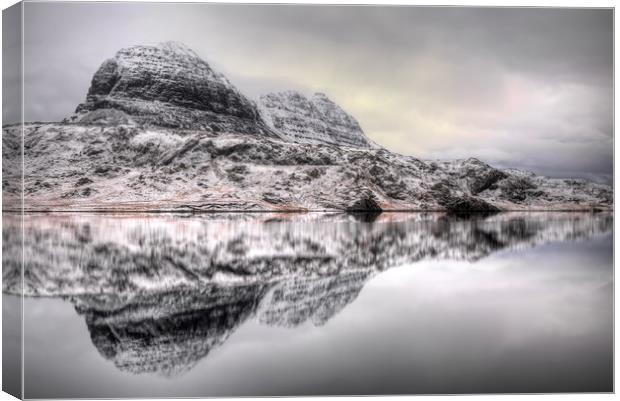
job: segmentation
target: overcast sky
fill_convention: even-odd
[[[612,174],[613,130],[613,15],[611,10],[565,9],[456,8],[178,4],[64,3],[25,3],[26,120],[58,120],[69,115],[85,97],[92,75],[101,63],[123,47],[169,40],[183,41],[252,98],[269,91],[295,89],[308,93],[321,90],[357,118],[368,137],[389,149],[423,158],[456,158],[474,156],[501,167],[517,167],[552,176],[591,178],[609,182]]]

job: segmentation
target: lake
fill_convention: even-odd
[[[585,392],[611,392],[613,388],[613,213],[505,213],[493,215],[450,216],[442,213],[385,213],[378,215],[308,214],[79,214],[31,214],[24,217],[25,292],[24,303],[24,382],[26,398],[192,397],[233,396]],[[17,270],[21,254],[20,217],[4,214],[3,308],[5,315],[19,311],[21,279]]]

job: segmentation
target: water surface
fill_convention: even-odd
[[[450,217],[442,214],[385,214],[378,216],[278,215],[150,216],[104,215],[30,215],[25,220],[27,263],[25,290],[25,396],[29,398],[371,394],[425,394],[506,392],[612,392],[613,336],[612,214],[518,213],[491,216]],[[5,309],[19,304],[10,280],[5,285]],[[11,256],[10,240],[4,251]],[[10,223],[2,229],[10,235]]]

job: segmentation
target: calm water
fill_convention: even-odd
[[[27,260],[25,316],[25,396],[34,398],[360,394],[412,394],[443,393],[612,391],[613,337],[613,308],[612,214],[537,213],[455,218],[437,214],[387,214],[362,218],[349,216],[163,216],[47,215],[29,216],[25,223],[26,241]],[[3,298],[5,311],[19,306],[9,279]],[[12,220],[5,218],[4,237],[10,237]],[[11,256],[10,241],[3,251]]]

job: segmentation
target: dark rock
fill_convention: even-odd
[[[245,177],[248,173],[249,171],[247,167],[243,165],[236,165],[227,170],[228,176],[228,178],[234,181],[239,182],[243,181]]]
[[[281,204],[285,203],[284,199],[276,194],[271,192],[267,192],[262,194],[262,199],[272,204],[278,205]]]
[[[369,212],[367,211],[376,212],[381,212],[382,210],[378,202],[376,195],[371,191],[362,191],[359,195],[358,199],[346,207],[345,211],[346,210],[350,212]]]
[[[380,211],[372,211],[366,212],[356,211],[355,211],[347,213],[351,216],[357,221],[365,223],[372,223],[376,221],[378,219],[382,212]]]
[[[69,198],[85,198],[89,197],[97,192],[96,190],[90,187],[85,187],[85,188],[73,190],[73,191],[65,193],[60,197],[65,199]]]
[[[90,179],[86,177],[83,177],[79,179],[78,180],[75,185],[76,187],[81,186],[92,183],[94,182]]]
[[[472,212],[498,212],[502,210],[499,208],[481,199],[474,197],[466,196],[461,197],[454,197],[449,199],[445,204],[447,211],[455,213]]]
[[[110,171],[110,167],[108,166],[100,166],[95,169],[95,173],[98,174],[103,175]]]
[[[475,195],[488,189],[492,189],[496,188],[497,182],[507,177],[507,174],[499,170],[493,169],[484,172],[479,176],[474,176],[469,184],[470,189],[473,195]]]
[[[528,194],[528,190],[535,189],[536,187],[535,185],[525,178],[515,177],[510,177],[507,179],[503,180],[499,187],[501,191],[501,197],[515,203],[520,203],[526,200]],[[537,197],[541,196],[538,193]]]

